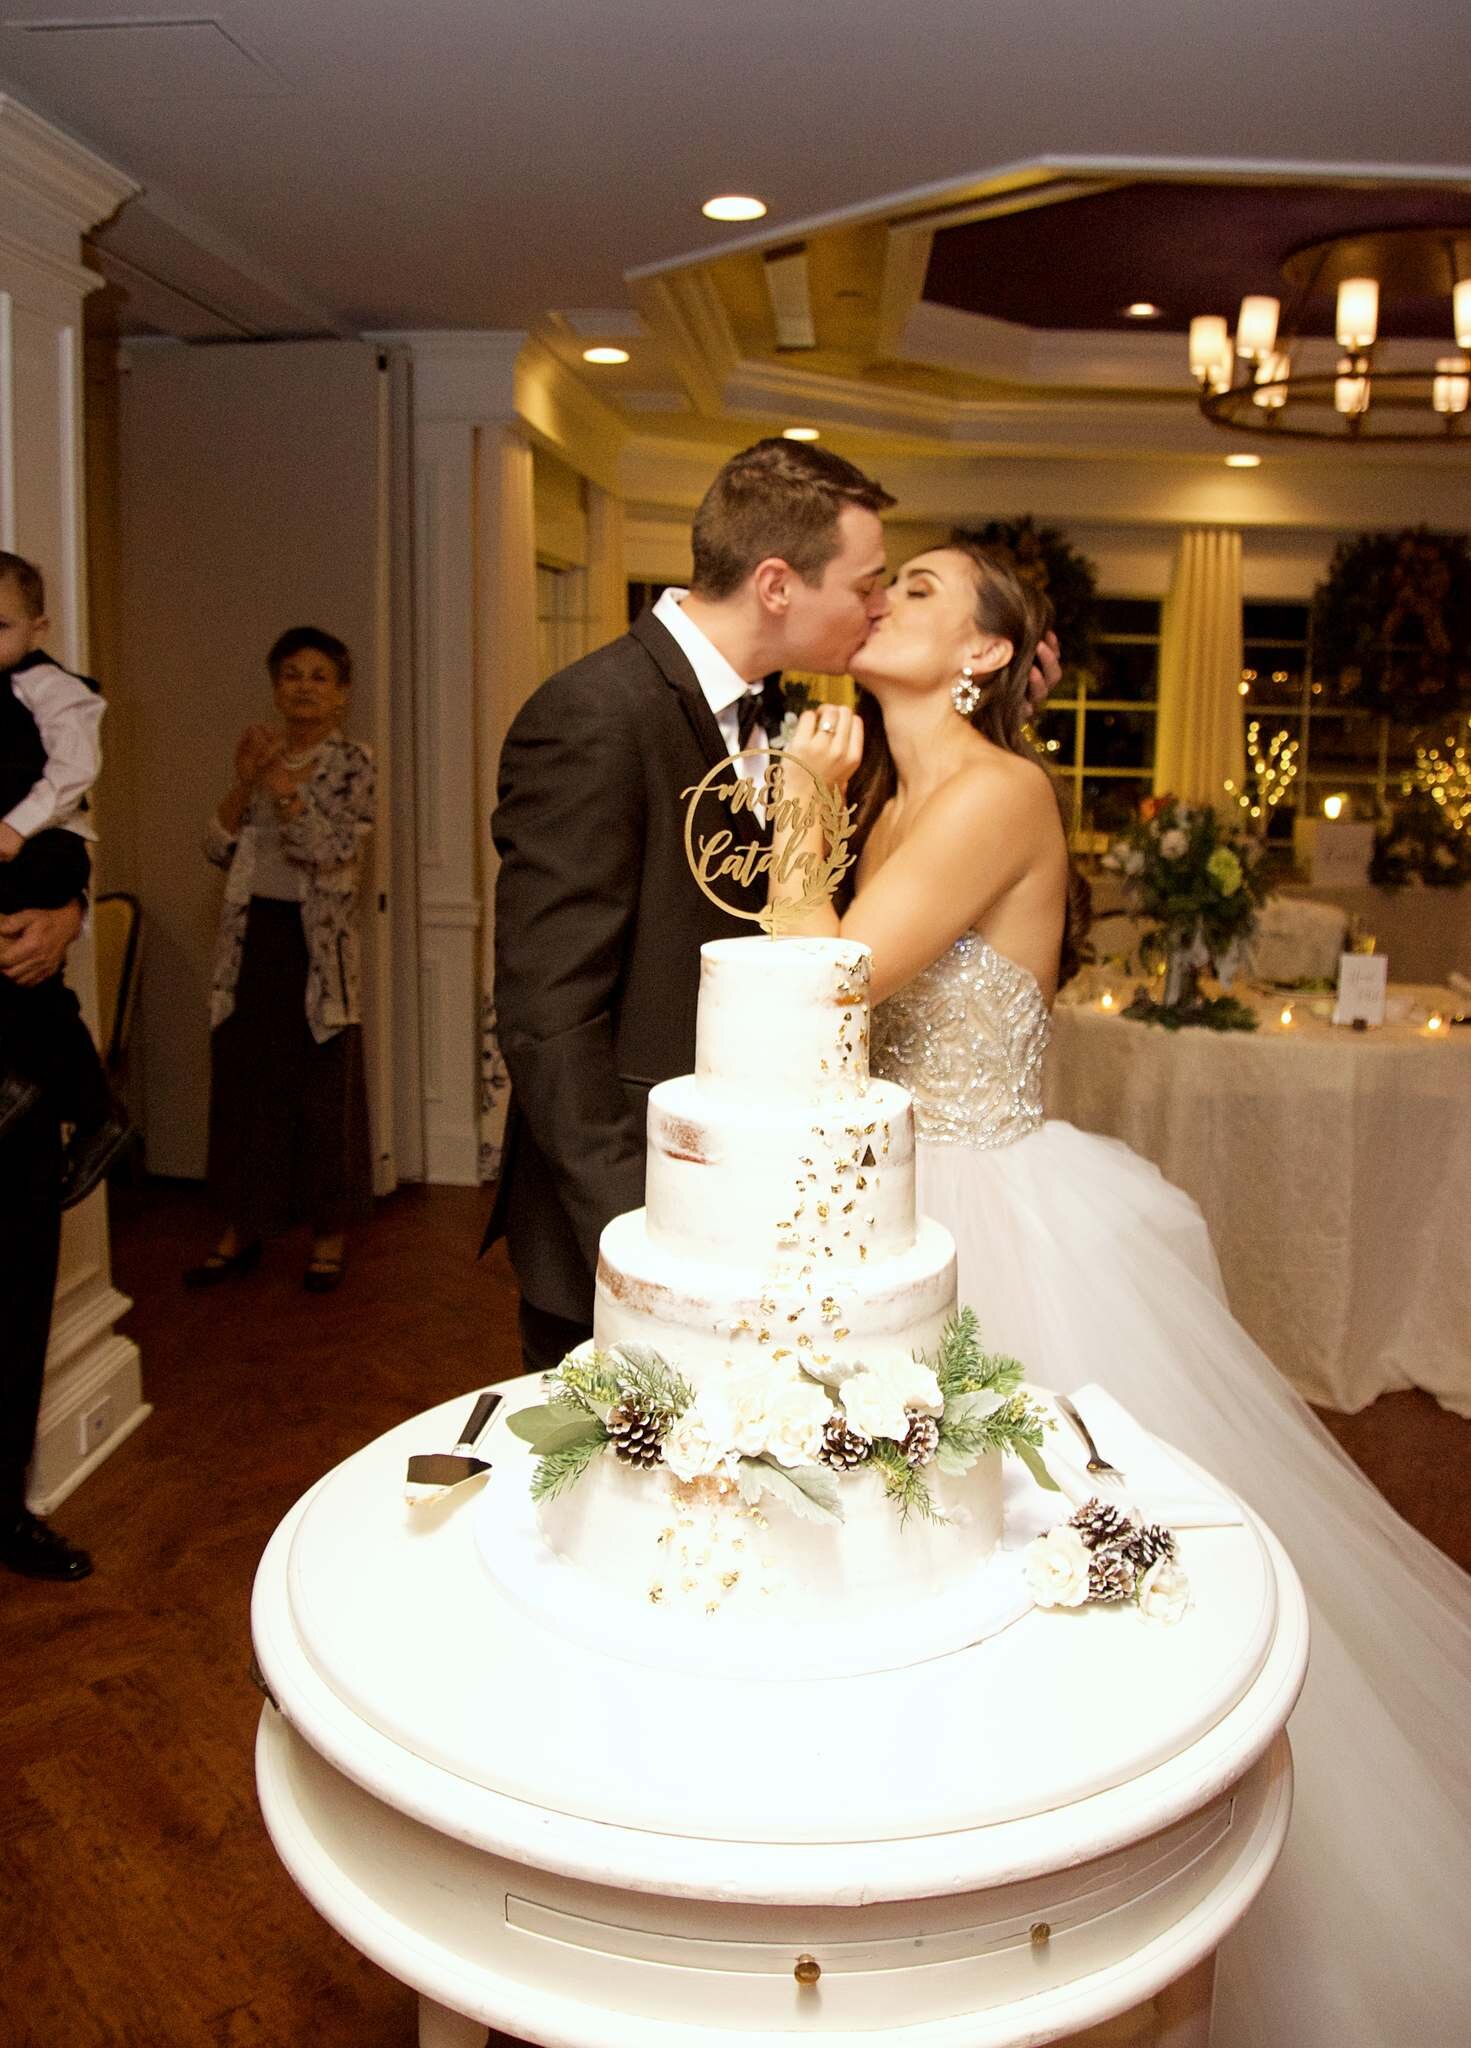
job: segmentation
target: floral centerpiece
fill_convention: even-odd
[[[1162,1525],[1146,1523],[1141,1516],[1095,1497],[1084,1503],[1068,1520],[1035,1539],[1024,1554],[1028,1586],[1038,1606],[1071,1608],[1089,1604],[1132,1604],[1148,1619],[1172,1624],[1181,1618],[1190,1602],[1188,1579],[1176,1561],[1177,1545],[1173,1533]]]
[[[1377,833],[1368,877],[1375,886],[1393,889],[1419,886],[1456,887],[1471,883],[1471,828],[1456,829],[1447,809],[1428,792],[1418,792],[1399,806]]]
[[[859,1468],[872,1468],[901,1519],[945,1520],[924,1478],[927,1467],[958,1477],[991,1450],[1020,1456],[1041,1485],[1056,1491],[1040,1455],[1047,1420],[1021,1389],[1023,1368],[1015,1359],[983,1352],[973,1311],[962,1310],[947,1324],[934,1357],[851,1367],[819,1379],[815,1366],[788,1376],[758,1364],[698,1392],[657,1353],[631,1346],[578,1348],[549,1377],[549,1401],[517,1412],[507,1424],[538,1455],[531,1497],[549,1500],[579,1480],[597,1458],[610,1453],[637,1469],[661,1468],[679,1486],[713,1482],[753,1506],[767,1496],[806,1520],[843,1521],[841,1480]]]
[[[1165,968],[1165,984],[1160,1001],[1141,991],[1123,1014],[1170,1028],[1198,1024],[1217,1029],[1255,1029],[1255,1012],[1227,994],[1207,999],[1200,991],[1200,975],[1209,968],[1229,983],[1254,928],[1266,890],[1258,865],[1258,847],[1206,805],[1188,805],[1169,795],[1144,800],[1137,820],[1104,858],[1104,864],[1122,876],[1128,909],[1153,924],[1139,948],[1146,965]]]

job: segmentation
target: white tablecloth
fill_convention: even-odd
[[[1409,1023],[1363,1033],[1333,1028],[1298,1000],[1290,1030],[1277,1023],[1280,1003],[1266,1007],[1257,1033],[1167,1032],[1082,1003],[1058,1005],[1047,1077],[1048,1114],[1126,1142],[1198,1201],[1210,1225],[1233,1311],[1269,1356],[1310,1401],[1354,1412],[1388,1389],[1426,1387],[1447,1407],[1471,1417],[1471,1026],[1432,1037]]]

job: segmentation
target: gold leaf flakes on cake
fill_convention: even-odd
[[[763,1295],[759,1303],[760,1312],[765,1317],[776,1313],[777,1305],[776,1300],[768,1295]]]
[[[839,1306],[834,1297],[828,1295],[823,1298],[820,1309],[823,1319],[830,1321],[836,1318],[840,1312]]]
[[[797,1336],[797,1344],[799,1348],[810,1348],[812,1339],[809,1333],[803,1332]]]
[[[791,1357],[793,1353],[788,1347],[781,1347],[773,1350],[772,1357],[774,1362],[780,1360]]]
[[[648,1590],[648,1597],[651,1604],[657,1604],[663,1599],[664,1589],[662,1585],[654,1584]]]
[[[768,1345],[772,1340],[772,1333],[768,1330],[763,1328],[757,1331],[757,1340],[759,1345]]]
[[[872,1146],[866,1145],[860,1163],[863,1167],[868,1168],[876,1166],[877,1162]]]
[[[841,1213],[845,1215],[851,1214],[856,1205],[856,1200],[851,1200],[844,1205]]]
[[[837,1342],[841,1342],[847,1339],[850,1334],[849,1330],[845,1327],[840,1326],[834,1329],[832,1333],[833,1341]]]
[[[863,1191],[867,1189],[868,1183],[866,1176],[862,1174],[858,1174],[855,1184],[858,1190]]]
[[[859,1244],[859,1251],[860,1260],[866,1261],[868,1254],[868,1246],[865,1244]]]
[[[721,1585],[727,1591],[733,1590],[735,1586],[739,1583],[740,1575],[739,1571],[733,1570],[723,1574],[721,1578]]]
[[[828,1205],[824,1202],[820,1202],[816,1205],[818,1218],[824,1222],[828,1220],[829,1212]]]
[[[799,1308],[788,1313],[786,1319],[790,1323],[794,1323],[799,1320],[802,1312]]]
[[[671,1526],[660,1531],[656,1540],[658,1544],[662,1546],[671,1543],[675,1536],[675,1529]]]
[[[714,1602],[707,1602],[705,1609],[706,1615],[714,1615],[718,1610],[718,1603]]]

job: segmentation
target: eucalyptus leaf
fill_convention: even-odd
[[[943,1421],[947,1424],[975,1423],[982,1421],[1007,1404],[1009,1396],[998,1389],[989,1388],[952,1395],[945,1405]]]
[[[937,1470],[945,1476],[955,1478],[961,1477],[973,1468],[988,1447],[979,1447],[967,1451],[959,1449],[942,1438],[935,1454],[934,1461]]]
[[[1008,1447],[1023,1461],[1037,1484],[1045,1490],[1061,1492],[1061,1488],[1048,1470],[1039,1451],[1023,1439],[1019,1437],[1012,1439]]]
[[[759,1497],[768,1494],[800,1519],[841,1524],[844,1519],[835,1475],[824,1467],[787,1468],[764,1458],[756,1460],[742,1459],[740,1469],[740,1480],[743,1497],[748,1498],[744,1475],[750,1470],[753,1484],[759,1481]]]
[[[507,1418],[507,1427],[542,1457],[587,1442],[601,1440],[606,1434],[603,1424],[595,1415],[580,1409],[570,1410],[560,1404],[555,1407],[539,1405],[521,1409]]]

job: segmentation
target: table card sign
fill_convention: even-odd
[[[1335,1025],[1348,1024],[1361,1020],[1370,1025],[1379,1026],[1385,1022],[1389,962],[1386,955],[1345,953],[1340,956],[1337,995],[1332,1021]]]
[[[1308,867],[1312,887],[1362,887],[1367,881],[1369,864],[1373,850],[1375,828],[1371,822],[1309,818],[1298,821],[1294,836],[1296,857]]]

